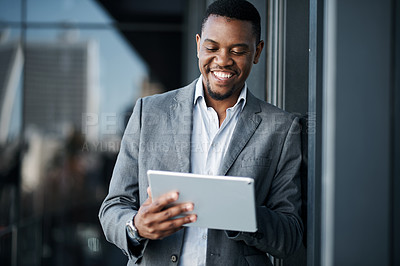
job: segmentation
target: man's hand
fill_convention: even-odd
[[[167,205],[176,201],[179,196],[179,192],[171,192],[163,195],[153,201],[152,198],[150,188],[147,189],[149,197],[139,209],[137,214],[134,219],[134,223],[140,236],[149,239],[161,239],[170,235],[181,229],[184,224],[195,222],[197,217],[194,213],[180,218],[170,219],[185,212],[192,211],[195,206],[191,203],[184,203],[173,206],[166,209]]]

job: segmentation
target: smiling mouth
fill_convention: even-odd
[[[218,71],[212,71],[210,72],[214,75],[213,76],[220,80],[228,80],[233,76],[235,75],[233,74],[228,72]]]

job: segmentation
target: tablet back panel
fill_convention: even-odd
[[[254,191],[254,181],[252,178],[219,176],[212,176],[192,174],[150,170],[148,173],[149,182],[153,198],[154,199],[168,192],[175,191],[179,191],[179,197],[178,202],[194,202],[194,209],[191,213],[197,214],[197,222],[185,225],[226,230],[254,232],[257,230]]]

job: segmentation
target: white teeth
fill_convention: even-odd
[[[232,77],[232,74],[230,74],[222,72],[213,72],[215,76],[217,76],[219,78],[228,78]]]

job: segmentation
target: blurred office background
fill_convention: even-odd
[[[202,16],[210,0],[0,0],[0,265],[30,265],[125,265],[127,260],[120,250],[105,240],[97,218],[98,209],[105,196],[125,126],[137,98],[174,89],[187,84],[199,75],[194,34],[199,32]],[[275,265],[399,265],[400,235],[400,88],[400,0],[355,1],[349,0],[251,0],[262,15],[262,38],[267,42],[259,64],[255,66],[248,81],[250,90],[259,97],[300,116],[302,120],[304,161],[302,170],[303,216],[306,229],[303,244],[298,253],[285,260],[272,259]]]

